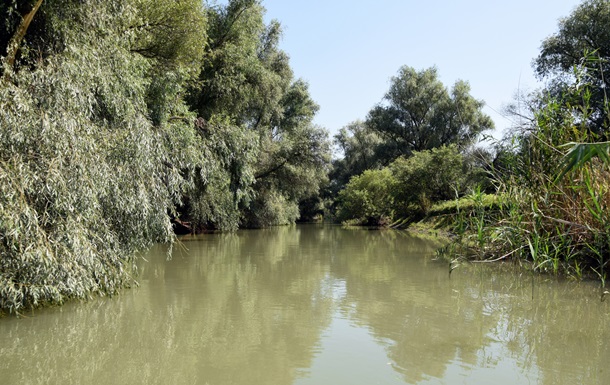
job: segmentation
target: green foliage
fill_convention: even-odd
[[[536,112],[533,125],[513,138],[517,150],[505,162],[508,172],[498,173],[497,178],[502,196],[501,212],[485,210],[481,215],[477,214],[476,221],[462,217],[455,222],[467,231],[461,239],[464,253],[482,258],[499,259],[514,257],[530,261],[533,270],[569,274],[580,277],[584,274],[593,273],[605,284],[610,247],[608,210],[610,203],[610,173],[607,142],[596,142],[598,130],[592,128],[591,114],[600,113],[591,107],[593,90],[598,84],[585,67],[577,67],[573,77],[574,83],[564,89],[564,95],[560,98],[547,97]],[[566,100],[578,101],[578,108],[573,104],[565,104]]]
[[[326,131],[311,124],[318,107],[309,95],[308,86],[303,80],[294,80],[287,56],[278,46],[282,28],[276,20],[266,25],[263,19],[264,9],[257,1],[233,0],[224,7],[208,8],[209,38],[197,83],[189,87],[188,100],[192,108],[206,121],[223,120],[242,136],[239,141],[244,147],[235,146],[230,149],[236,154],[250,153],[252,162],[246,162],[248,172],[232,173],[232,179],[243,179],[238,175],[254,178],[244,180],[243,186],[237,188],[247,199],[235,200],[231,212],[239,208],[242,226],[257,227],[288,223],[298,217],[297,207],[300,201],[316,195],[325,180],[330,157],[330,149]],[[206,222],[214,208],[190,212],[196,216],[195,221]],[[226,200],[222,200],[220,209],[227,212]],[[205,205],[213,201],[204,197]],[[240,165],[237,170],[247,170]]]
[[[204,10],[201,2],[197,0],[179,0],[175,1],[155,0],[133,0],[133,6],[136,10],[134,18],[130,22],[127,28],[133,33],[133,40],[129,51],[139,53],[145,57],[155,59],[166,67],[172,67],[181,66],[192,73],[198,69],[204,54],[204,49],[207,41],[206,36],[206,22]]]
[[[318,106],[311,99],[305,82],[293,79],[286,54],[277,48],[281,31],[279,22],[263,23],[263,7],[256,1],[230,1],[226,6],[210,7],[193,0],[148,0],[106,1],[45,0],[19,46],[17,63],[7,66],[7,44],[33,3],[16,1],[0,4],[0,62],[4,76],[0,83],[0,275],[0,311],[18,312],[25,308],[98,294],[113,294],[133,281],[133,255],[154,242],[173,241],[172,221],[190,221],[194,228],[236,229],[240,225],[262,226],[295,222],[301,200],[315,197],[325,180],[330,154],[327,132],[311,123]]]
[[[357,224],[379,225],[387,222],[393,218],[394,212],[394,190],[396,187],[396,182],[393,174],[391,168],[386,168],[379,170],[368,170],[360,175],[353,177],[343,190],[340,191],[338,198],[339,206],[337,217],[338,221],[346,221],[350,220]]]
[[[423,214],[427,213],[433,202],[451,199],[458,192],[464,191],[466,173],[464,169],[464,159],[455,146],[443,147],[428,151],[414,152],[410,158],[399,158],[389,166],[392,171],[397,183],[398,189],[395,199],[396,204],[401,208],[403,214],[407,214],[411,205],[416,205]]]
[[[288,200],[284,195],[272,190],[273,191],[264,191],[255,198],[249,208],[245,213],[244,226],[250,228],[258,228],[276,225],[285,225],[294,223],[300,216],[298,204],[296,202]]]
[[[93,293],[112,294],[131,281],[133,253],[146,247],[153,242],[170,240],[172,235],[168,212],[178,195],[173,188],[180,188],[179,175],[159,160],[166,158],[162,131],[154,130],[147,118],[146,92],[147,84],[145,75],[150,67],[144,58],[134,57],[130,50],[129,36],[114,27],[127,21],[134,15],[126,8],[118,19],[114,7],[105,2],[90,1],[63,11],[70,18],[48,21],[62,38],[63,51],[50,57],[31,71],[23,67],[12,77],[13,83],[4,82],[0,87],[0,177],[0,309],[16,312],[25,307],[61,302],[70,297],[84,298]],[[82,18],[81,14],[98,14],[98,19]]]
[[[386,149],[385,160],[390,161],[401,155],[410,155],[414,151],[422,151],[446,145],[455,144],[462,148],[473,143],[480,133],[494,127],[491,118],[481,112],[484,103],[475,99],[469,94],[470,90],[468,83],[458,80],[449,92],[440,81],[435,67],[420,71],[404,66],[399,71],[398,75],[392,79],[391,87],[385,97],[385,103],[372,109],[367,118],[367,125],[393,147]]]
[[[572,75],[573,68],[581,63],[581,58],[592,52],[597,52],[601,58],[610,58],[610,32],[607,27],[610,23],[610,5],[607,0],[585,0],[567,17],[560,20],[558,31],[543,41],[541,51],[534,64],[538,74],[544,76],[554,73]],[[609,66],[606,61],[603,66]],[[593,69],[597,69],[597,65]]]
[[[190,103],[200,116],[208,120],[215,114],[221,114],[232,117],[237,125],[246,125],[255,129],[267,124],[281,115],[279,104],[291,82],[292,74],[288,61],[288,56],[278,48],[281,31],[280,24],[274,21],[267,27],[263,21],[264,9],[257,1],[232,0],[224,7],[208,8],[209,32],[209,43],[206,48],[199,78],[199,83],[190,90]]]
[[[342,153],[343,157],[334,162],[331,177],[337,190],[346,184],[352,176],[360,174],[366,170],[380,168],[381,165],[378,154],[378,150],[383,142],[379,135],[366,126],[366,123],[361,121],[355,121],[344,127],[334,136],[334,142]]]
[[[343,158],[334,161],[331,173],[332,182],[330,186],[331,194],[335,194],[345,186],[350,177],[361,174],[365,170],[386,167],[396,160],[395,168],[407,167],[401,177],[406,178],[399,183],[404,184],[404,190],[397,203],[404,214],[412,211],[411,205],[418,205],[420,213],[424,213],[434,201],[450,195],[452,190],[440,180],[444,178],[460,184],[483,184],[492,189],[487,177],[483,171],[478,157],[484,155],[482,151],[472,150],[472,145],[481,132],[493,128],[493,123],[490,117],[482,113],[483,102],[475,99],[469,94],[470,90],[468,83],[458,80],[450,91],[438,79],[438,73],[435,67],[420,71],[404,66],[392,80],[391,86],[382,103],[370,111],[365,122],[357,121],[343,128],[335,137],[335,143],[343,154]],[[458,165],[469,179],[438,175],[433,179],[434,165],[430,165],[431,170],[424,171],[423,164],[430,164],[426,157],[431,157],[440,161],[438,169],[445,165],[444,161],[451,165],[447,171],[452,174],[454,165]],[[433,191],[447,190],[442,194],[430,191],[414,191],[412,187],[421,183],[419,178],[431,178]],[[425,151],[452,146],[451,154],[428,153]],[[467,158],[456,163],[454,158],[460,153],[471,153]],[[406,161],[417,152],[421,158],[413,162]],[[478,174],[472,171],[479,168]],[[450,158],[442,159],[446,155]]]
[[[456,199],[440,201],[432,205],[429,211],[429,216],[436,216],[459,213],[461,211],[472,211],[479,208],[476,206],[480,204],[483,209],[488,210],[493,210],[498,208],[498,206],[501,202],[501,197],[496,194],[485,194],[479,189],[475,188],[472,192]],[[472,198],[476,196],[476,200]]]
[[[595,140],[608,140],[608,129],[609,121],[607,111],[607,90],[610,85],[610,3],[606,0],[585,0],[567,17],[559,21],[559,31],[543,41],[540,53],[534,63],[535,70],[540,77],[551,81],[549,91],[555,100],[559,101],[567,108],[582,109],[585,105],[582,100],[581,94],[574,98],[575,94],[567,90],[580,80],[576,78],[586,74],[590,85],[586,105],[591,111],[587,116],[587,128],[600,137]],[[581,69],[580,73],[573,72],[576,67]]]
[[[401,218],[416,218],[427,214],[434,203],[452,198],[457,194],[462,194],[470,187],[467,183],[471,173],[456,146],[445,146],[436,149],[414,153],[408,158],[402,157],[397,159],[387,167],[377,170],[368,170],[358,176],[353,177],[338,196],[339,207],[337,216],[339,220],[344,221],[352,220],[356,223],[378,224],[387,224]]]
[[[277,204],[265,206],[268,212],[273,206],[279,209],[276,217],[282,221],[266,221],[274,216],[267,215],[263,218],[257,218],[261,212],[255,206],[244,212],[245,222],[251,224],[257,224],[257,227],[282,224],[286,221],[282,218],[298,218],[298,215],[285,215],[284,211],[292,213],[301,201],[317,196],[321,188],[327,181],[328,165],[330,161],[330,149],[327,131],[307,122],[298,126],[291,132],[287,132],[278,138],[272,135],[262,138],[261,142],[264,149],[259,155],[257,166],[256,182],[254,186],[259,202],[268,193],[274,202],[281,202],[285,201],[288,206],[284,208]],[[276,198],[281,195],[282,199]]]
[[[255,133],[244,128],[231,125],[229,120],[217,118],[207,123],[203,129],[201,143],[198,149],[201,153],[201,162],[196,165],[193,177],[195,183],[186,193],[187,203],[185,213],[196,229],[212,226],[222,230],[234,230],[238,228],[241,216],[240,205],[248,205],[254,194],[252,187],[254,180],[255,163],[258,150]]]
[[[557,180],[560,180],[569,172],[576,169],[581,169],[586,164],[592,161],[592,159],[596,157],[606,164],[610,164],[610,142],[590,143],[578,143],[570,142],[563,146],[567,147],[567,146],[571,147],[567,154],[565,155],[563,163],[563,168]]]

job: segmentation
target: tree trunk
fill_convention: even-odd
[[[36,13],[42,4],[43,0],[38,0],[34,6],[31,11],[24,16],[16,32],[10,41],[8,47],[4,73],[3,80],[7,80],[16,59],[17,53],[22,41],[26,34],[30,24],[34,17]]]

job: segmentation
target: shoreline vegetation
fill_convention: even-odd
[[[452,242],[443,250],[450,260],[494,261],[511,260],[527,262],[533,271],[579,278],[594,276],[605,292],[610,252],[610,107],[607,92],[610,82],[610,1],[590,0],[582,2],[571,15],[559,21],[559,31],[543,41],[540,54],[534,61],[534,68],[540,79],[546,81],[544,88],[516,98],[505,110],[519,123],[501,140],[488,140],[486,147],[475,147],[472,142],[453,139],[439,144],[437,134],[445,129],[453,111],[446,99],[441,102],[425,95],[426,89],[442,89],[431,70],[416,72],[403,70],[393,81],[383,107],[374,108],[364,122],[356,122],[342,130],[336,138],[346,156],[336,164],[334,181],[344,181],[337,189],[337,218],[343,223],[403,227],[439,218],[439,226],[454,233]],[[467,132],[484,132],[477,123],[485,118],[468,121],[460,114],[460,138],[468,138]],[[396,143],[401,143],[401,154],[392,149]]]
[[[482,112],[485,102],[472,97],[467,81],[459,80],[449,88],[440,81],[437,67],[418,70],[406,65],[398,69],[383,100],[369,111],[365,120],[352,122],[331,138],[327,130],[312,123],[318,107],[309,94],[307,82],[294,76],[287,54],[278,47],[283,28],[277,20],[266,23],[263,0],[229,0],[225,5],[195,0],[17,0],[0,4],[0,295],[0,314],[19,314],[27,309],[100,295],[113,295],[132,283],[136,254],[159,242],[174,243],[177,233],[257,228],[322,219],[346,224],[402,228],[432,224],[453,234],[444,250],[451,260],[497,261],[511,259],[531,262],[534,271],[581,278],[593,274],[605,289],[610,253],[610,109],[606,90],[610,87],[610,1],[584,0],[570,15],[559,21],[559,30],[544,41],[533,67],[546,86],[526,95],[518,95],[505,111],[519,122],[504,139],[481,146],[494,122]],[[332,160],[333,144],[343,157]]]

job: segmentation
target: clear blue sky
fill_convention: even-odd
[[[469,81],[473,97],[486,101],[485,112],[492,117],[499,132],[511,126],[511,122],[500,114],[504,105],[510,102],[518,89],[535,89],[540,85],[534,77],[531,62],[538,54],[541,41],[557,31],[558,19],[569,15],[580,2],[575,0],[524,0],[502,1],[478,0],[380,0],[374,1],[316,0],[303,1],[263,0],[263,4],[267,10],[266,19],[278,19],[284,27],[284,36],[280,47],[289,54],[295,76],[308,81],[313,99],[321,106],[315,122],[334,134],[342,127],[357,119],[364,119],[371,108],[381,101],[389,86],[389,81],[404,64],[419,70],[437,65],[441,80],[450,88],[457,79]]]

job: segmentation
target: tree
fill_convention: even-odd
[[[312,123],[318,107],[309,94],[307,83],[299,79],[294,79],[287,54],[280,49],[281,27],[278,21],[264,22],[264,9],[257,0],[233,0],[223,7],[213,7],[208,10],[209,27],[208,32],[209,43],[204,54],[198,82],[190,87],[188,99],[192,109],[205,121],[225,122],[226,130],[251,139],[238,141],[247,146],[243,151],[233,145],[227,154],[241,154],[247,149],[254,151],[253,162],[241,162],[227,161],[232,180],[246,180],[242,176],[253,176],[251,181],[238,187],[232,184],[234,191],[242,193],[242,199],[235,202],[240,208],[242,226],[256,227],[293,222],[299,215],[298,206],[300,201],[318,194],[320,186],[325,181],[330,155],[330,149],[326,131]],[[221,212],[203,204],[199,213]],[[233,175],[233,170],[247,170],[248,174]],[[214,201],[203,197],[206,204]],[[244,167],[232,167],[241,163]]]
[[[173,224],[187,214],[196,226],[210,225],[220,229],[234,229],[243,224],[265,225],[293,222],[298,215],[298,202],[315,194],[324,181],[330,157],[327,132],[311,123],[318,107],[310,97],[306,82],[293,79],[287,55],[277,48],[281,31],[279,22],[263,23],[263,9],[257,0],[232,0],[225,6],[204,6],[198,0],[12,0],[0,4],[0,216],[0,311],[18,312],[25,307],[89,297],[92,293],[111,294],[132,282],[135,254],[155,242],[173,241]]]
[[[581,64],[582,58],[595,51],[600,58],[610,58],[610,3],[606,0],[586,0],[574,10],[570,16],[559,20],[559,31],[543,41],[541,47],[541,52],[534,62],[535,69],[537,74],[544,77],[553,74],[560,75],[571,74],[574,66]],[[608,73],[610,63],[606,61],[601,63],[604,73]],[[600,81],[606,81],[606,86],[610,85],[610,79],[600,79]],[[593,70],[600,69],[596,65]]]
[[[338,197],[339,206],[337,212],[337,219],[341,221],[350,221],[356,224],[373,225],[382,225],[393,219],[394,211],[394,198],[396,186],[395,178],[391,169],[386,167],[378,170],[366,170],[361,174],[352,178],[342,191],[339,192]]]
[[[342,159],[334,161],[331,177],[338,190],[347,183],[352,176],[360,174],[366,170],[370,169],[379,168],[381,165],[378,158],[378,148],[383,144],[382,140],[378,134],[367,127],[365,122],[361,121],[356,121],[340,129],[339,133],[334,136],[334,142],[343,155]]]
[[[482,113],[483,101],[476,100],[469,94],[470,88],[467,82],[457,81],[450,92],[438,79],[437,69],[433,67],[419,72],[410,67],[404,66],[399,71],[397,76],[392,78],[390,89],[384,99],[385,103],[378,105],[369,112],[367,119],[367,125],[381,136],[388,143],[385,158],[390,161],[401,155],[409,156],[414,151],[427,150],[445,145],[456,144],[462,148],[472,143],[480,133],[494,127],[493,122],[490,117]]]
[[[326,183],[330,160],[330,144],[326,130],[313,124],[312,120],[318,108],[309,95],[307,83],[297,79],[291,86],[282,99],[280,106],[282,113],[280,119],[272,121],[271,125],[259,131],[261,151],[258,158],[255,188],[257,195],[253,207],[246,211],[244,216],[249,226],[259,227],[268,225],[294,222],[300,215],[298,208],[300,201],[314,199],[319,195],[321,186]],[[267,213],[262,218],[260,213]],[[276,215],[270,215],[275,211]]]
[[[224,7],[208,8],[208,17],[209,23],[208,34],[209,42],[200,67],[199,83],[190,90],[189,100],[192,108],[207,121],[214,115],[221,114],[232,118],[235,124],[247,126],[253,130],[269,124],[272,119],[277,119],[281,113],[279,106],[282,97],[290,86],[293,76],[287,55],[278,48],[281,35],[281,27],[278,21],[273,21],[266,25],[263,18],[264,9],[258,0],[232,0]]]
[[[43,2],[20,45],[21,55],[10,76],[0,83],[0,237],[0,310],[17,312],[26,307],[49,303],[60,303],[69,298],[86,298],[93,293],[112,294],[132,281],[132,265],[136,251],[144,249],[154,242],[171,241],[173,237],[169,213],[173,212],[188,181],[179,171],[187,168],[196,160],[184,155],[178,162],[170,149],[194,142],[192,124],[155,126],[151,121],[148,100],[151,70],[158,60],[133,53],[134,41],[128,27],[142,16],[133,3],[96,0],[82,1],[56,0]],[[22,24],[11,21],[13,13],[0,15],[13,29]],[[37,41],[44,60],[27,52],[35,47]],[[184,146],[183,153],[191,154],[188,148]]]
[[[606,0],[586,0],[574,10],[570,16],[559,21],[559,31],[543,41],[540,54],[534,61],[534,68],[539,78],[551,80],[547,92],[551,95],[554,101],[563,100],[563,104],[575,110],[581,109],[586,104],[589,109],[587,126],[589,130],[599,136],[600,140],[607,139],[609,135],[608,131],[607,90],[610,86],[610,3]],[[586,83],[590,85],[590,91],[589,100],[585,101],[581,98],[573,97],[580,92],[573,92],[568,89],[577,82],[581,81],[574,76],[574,67],[579,67],[580,74],[587,77]]]
[[[410,158],[401,157],[397,159],[389,166],[395,178],[397,187],[394,202],[403,215],[410,211],[410,205],[416,205],[422,213],[426,213],[434,202],[455,198],[456,191],[462,194],[466,189],[466,183],[469,173],[464,166],[464,158],[455,145],[451,145],[420,152],[416,150]]]

